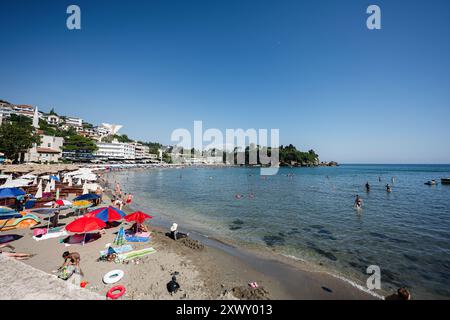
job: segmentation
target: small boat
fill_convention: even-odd
[[[442,178],[441,181],[441,183],[446,185],[450,185],[450,178]]]
[[[437,184],[436,180],[431,180],[424,183],[426,185],[431,185],[429,186],[433,185],[437,185]]]

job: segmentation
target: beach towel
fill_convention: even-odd
[[[119,254],[128,252],[133,250],[133,247],[130,245],[121,245],[123,246],[116,247],[112,247],[112,248],[115,252],[115,253]],[[100,251],[100,255],[103,256],[107,254],[108,254],[108,252],[109,248],[106,250],[104,250]]]
[[[150,241],[150,237],[143,237],[131,236],[127,236],[125,237],[126,241],[131,242],[146,242]]]
[[[121,254],[118,256],[120,260],[125,261],[140,257],[148,255],[156,252],[157,251],[153,248],[151,247],[143,249],[132,251],[127,253]]]
[[[67,236],[68,234],[64,229],[63,231],[55,232],[49,232],[39,237],[33,236],[33,240],[34,239],[37,241],[45,240],[53,238],[59,238],[57,237]]]

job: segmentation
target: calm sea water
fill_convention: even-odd
[[[112,179],[120,182],[124,190],[133,193],[137,204],[155,215],[203,233],[248,244],[271,247],[283,254],[315,263],[321,263],[337,273],[363,285],[368,276],[365,272],[369,265],[380,265],[382,276],[382,289],[387,291],[403,286],[410,287],[414,298],[450,298],[450,186],[441,185],[433,186],[423,185],[426,180],[450,177],[450,165],[343,165],[335,168],[281,168],[278,175],[261,178],[258,169],[240,168],[204,168],[162,169],[112,173]],[[357,193],[364,199],[364,208],[357,212],[353,207],[353,201]],[[368,181],[372,185],[371,191],[367,194],[363,185]],[[394,186],[391,194],[385,191],[386,182]],[[244,198],[236,199],[235,194],[242,194]]]

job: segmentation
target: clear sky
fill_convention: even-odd
[[[450,163],[450,0],[417,1],[319,0],[301,1],[221,0],[79,1],[28,1],[0,1],[0,98],[14,103],[35,105],[47,112],[52,106],[60,114],[78,116],[94,124],[104,122],[124,124],[123,132],[136,139],[170,143],[170,133],[177,128],[193,129],[193,120],[202,120],[205,128],[279,128],[281,144],[291,143],[304,150],[315,149],[322,159],[344,162],[413,163]],[[382,13],[382,30],[371,31],[366,28],[366,8],[371,4],[380,5]],[[81,31],[71,31],[66,28],[66,7],[74,3],[81,7]]]

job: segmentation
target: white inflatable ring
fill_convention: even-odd
[[[105,274],[103,278],[103,282],[106,284],[112,284],[117,282],[121,280],[124,275],[124,273],[122,270],[116,269],[118,270],[113,270]]]

